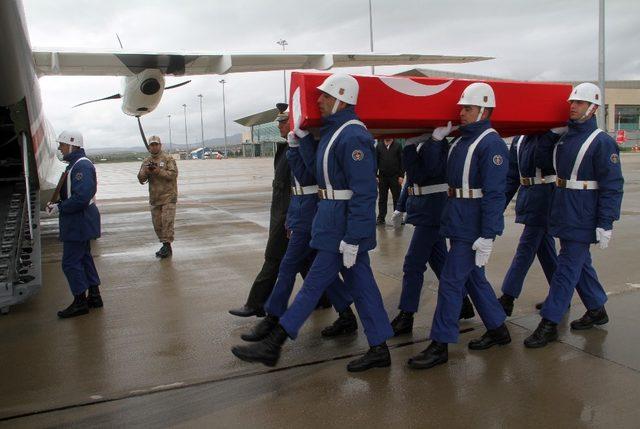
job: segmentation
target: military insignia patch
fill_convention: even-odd
[[[359,161],[363,159],[364,157],[364,153],[360,150],[354,150],[352,153],[352,159],[355,161]]]
[[[165,162],[163,161],[162,160],[159,164],[159,167],[163,167],[165,166]]]
[[[82,180],[83,176],[82,172],[77,172],[75,175],[75,180],[79,181]]]
[[[617,164],[619,161],[619,157],[616,153],[612,153],[614,154],[611,154],[610,159],[613,164]]]
[[[502,165],[503,163],[503,157],[500,155],[495,155],[493,158],[493,163],[498,166]]]

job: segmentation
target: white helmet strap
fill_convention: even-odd
[[[339,106],[340,100],[336,99],[335,100],[331,113],[334,114],[337,112]]]
[[[594,103],[590,103],[590,104],[588,108],[585,112],[578,120],[578,122],[583,122],[587,120],[587,119],[593,112],[596,108],[597,107]]]
[[[482,106],[481,105],[479,113],[477,117],[476,122],[480,121],[485,109],[485,108],[486,107]]]

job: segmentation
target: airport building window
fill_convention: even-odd
[[[640,130],[640,105],[615,105],[615,123],[616,129],[627,130]]]
[[[276,122],[272,122],[268,123],[254,126],[253,131],[253,135],[254,143],[273,142],[280,142],[284,140],[281,138]]]

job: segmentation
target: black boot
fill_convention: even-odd
[[[503,294],[498,300],[507,316],[511,316],[513,311],[515,298],[507,294]]]
[[[156,251],[156,257],[162,258],[166,258],[172,255],[172,252],[171,243],[168,242],[164,242],[163,245],[157,253]]]
[[[390,354],[385,341],[381,344],[376,346],[372,346],[364,355],[348,363],[347,368],[348,372],[361,372],[376,367],[389,367],[391,364]]]
[[[78,295],[74,295],[74,301],[65,309],[57,312],[58,317],[63,318],[70,318],[86,314],[89,312],[89,308],[86,297],[84,292]]]
[[[103,307],[103,302],[100,293],[98,284],[95,286],[90,286],[88,291],[88,295],[87,302],[89,308],[99,308]]]
[[[546,346],[550,342],[556,341],[558,339],[557,324],[548,320],[543,318],[533,333],[533,334],[528,337],[524,340],[524,345],[528,348],[540,348]]]
[[[473,340],[468,343],[468,348],[472,350],[482,350],[487,349],[495,345],[505,345],[511,343],[511,338],[508,330],[505,324],[503,324],[495,329],[491,330],[487,330],[479,339]]]
[[[239,308],[229,310],[229,313],[235,316],[242,317],[249,317],[253,316],[260,317],[264,317],[265,315],[264,309],[261,307],[254,307],[247,304]]]
[[[232,353],[241,360],[249,362],[258,362],[271,367],[276,365],[279,359],[282,347],[288,336],[285,330],[278,324],[269,334],[268,336],[261,341],[249,345],[235,346],[232,349]]]
[[[447,343],[441,343],[433,340],[427,348],[417,355],[409,359],[407,363],[410,368],[417,369],[426,369],[431,368],[437,365],[446,363],[448,360],[448,347]]]
[[[571,329],[578,330],[584,330],[592,328],[595,325],[602,325],[608,323],[609,319],[604,306],[593,310],[589,310],[579,319],[575,320],[570,323]]]
[[[321,331],[321,335],[328,338],[343,335],[350,334],[358,330],[358,325],[356,317],[349,306],[347,309],[340,313],[338,319],[335,320],[332,325],[325,328]]]
[[[394,336],[398,336],[412,332],[413,324],[414,320],[412,312],[400,311],[400,313],[395,317],[391,323],[392,328],[394,333]]]
[[[540,302],[535,304],[535,308],[538,310],[541,310],[544,304],[544,301]]]
[[[241,335],[241,339],[245,341],[251,342],[255,342],[260,341],[267,337],[272,330],[278,325],[278,317],[272,315],[268,315],[260,321],[247,333]]]
[[[475,314],[474,309],[472,304],[468,296],[465,296],[463,300],[463,304],[461,310],[460,317],[459,315],[459,320],[468,319],[474,318]]]

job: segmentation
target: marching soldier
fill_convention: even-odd
[[[174,222],[176,210],[177,194],[177,182],[178,170],[175,160],[169,155],[163,152],[160,137],[156,136],[150,136],[148,149],[151,155],[144,160],[138,174],[138,179],[141,184],[149,182],[149,202],[151,206],[152,222],[157,236],[162,245],[161,249],[156,252],[156,257],[163,258],[171,256],[172,252],[171,244],[174,239]]]

